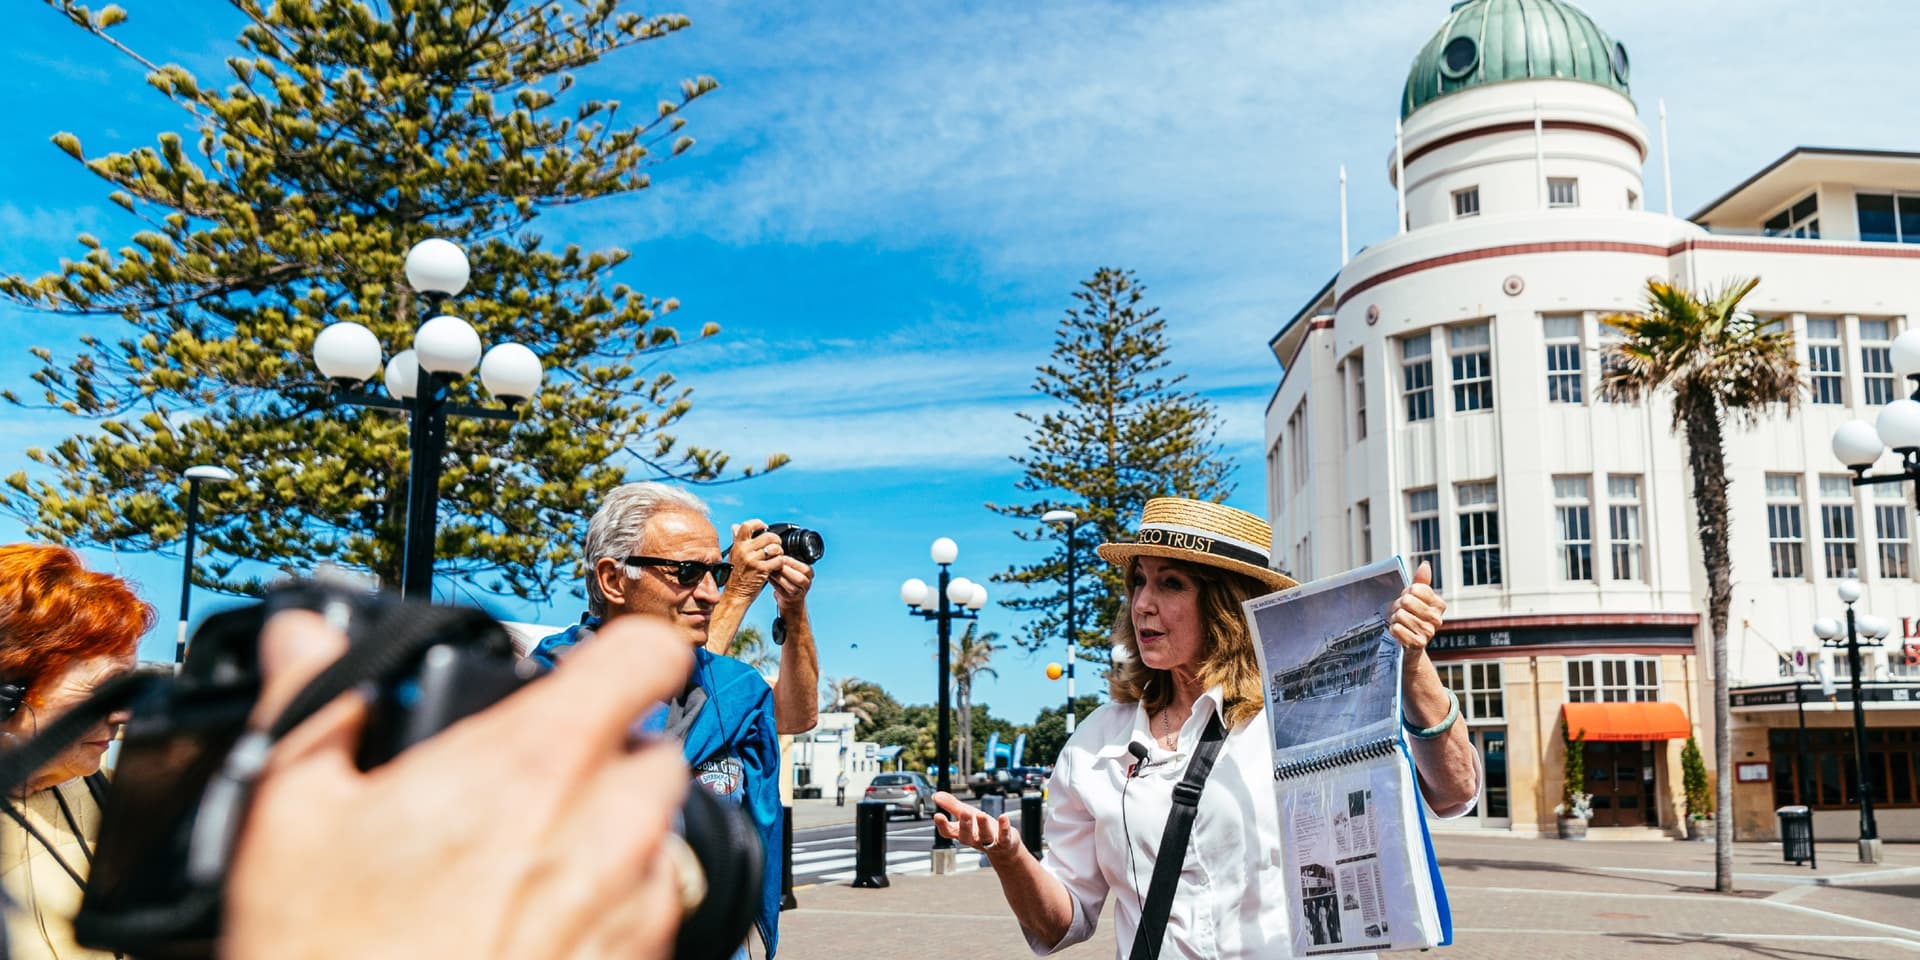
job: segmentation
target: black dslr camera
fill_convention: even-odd
[[[824,542],[822,536],[816,531],[790,523],[776,523],[768,526],[765,531],[779,535],[783,553],[809,565],[817,563],[824,554]]]
[[[81,911],[75,918],[75,936],[84,945],[142,957],[210,958],[221,928],[221,896],[232,849],[245,818],[252,780],[234,775],[241,757],[260,746],[258,734],[246,734],[246,721],[259,696],[258,633],[272,614],[288,609],[311,609],[346,630],[350,650],[298,695],[269,733],[276,737],[349,688],[375,690],[357,758],[362,770],[377,766],[463,717],[483,709],[539,676],[532,662],[516,661],[506,629],[479,611],[406,602],[320,583],[299,583],[274,590],[259,604],[210,617],[195,634],[190,654],[176,679],[148,683],[133,702],[114,781],[103,805],[102,824]],[[687,960],[728,958],[745,938],[758,909],[762,861],[758,835],[743,813],[699,789],[690,789],[678,826],[699,865],[707,895],[682,918],[675,956]]]

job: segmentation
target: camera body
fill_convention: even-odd
[[[540,677],[537,664],[516,659],[506,628],[478,611],[413,603],[333,585],[305,582],[277,588],[259,604],[211,616],[200,626],[178,677],[156,685],[132,706],[114,782],[106,797],[89,882],[73,928],[84,945],[142,957],[213,957],[221,925],[221,904],[231,839],[239,835],[250,785],[236,795],[225,768],[260,694],[259,635],[269,617],[286,609],[311,609],[347,631],[350,661],[378,664],[356,761],[362,770],[378,766],[458,720],[482,710]],[[725,959],[743,939],[756,913],[761,859],[758,837],[741,812],[696,789],[690,790],[678,824],[706,880],[707,897],[683,917],[676,957]],[[229,845],[209,844],[208,837],[229,839]]]
[[[816,531],[793,524],[784,522],[769,525],[765,530],[780,537],[781,548],[783,553],[809,565],[817,563],[824,554],[824,542],[822,536]]]

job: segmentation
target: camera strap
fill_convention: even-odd
[[[185,872],[196,882],[216,884],[224,874],[251,803],[254,787],[275,743],[329,703],[363,684],[387,682],[414,668],[428,649],[438,644],[502,633],[495,620],[480,611],[454,607],[402,604],[385,609],[379,617],[352,621],[344,608],[322,611],[349,635],[348,650],[305,685],[265,731],[253,730],[243,734],[234,744],[220,770],[209,779],[192,830]]]

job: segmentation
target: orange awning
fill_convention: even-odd
[[[1655,701],[1651,702],[1596,702],[1568,703],[1562,706],[1567,729],[1572,736],[1579,736],[1583,729],[1586,741],[1644,741],[1687,738],[1690,734],[1690,725],[1685,714],[1677,704]]]

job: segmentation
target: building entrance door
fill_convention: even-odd
[[[1592,796],[1592,827],[1655,826],[1655,741],[1613,742],[1589,742],[1585,745],[1586,789]]]
[[[1507,731],[1503,728],[1476,728],[1471,733],[1471,740],[1481,754],[1484,779],[1482,796],[1476,813],[1483,827],[1508,827],[1512,823],[1509,807],[1507,757]]]

